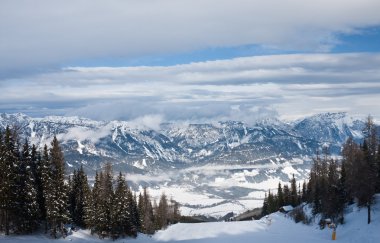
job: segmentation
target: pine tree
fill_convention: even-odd
[[[380,145],[379,143],[377,151],[376,164],[377,171],[376,172],[376,193],[380,193]]]
[[[130,211],[128,209],[128,200],[127,196],[128,190],[125,179],[121,172],[120,173],[117,179],[115,192],[113,201],[112,216],[112,224],[113,234],[122,235],[127,234],[131,227],[129,219],[130,215]]]
[[[52,231],[52,235],[55,239],[57,236],[57,227],[63,232],[63,224],[69,221],[69,217],[68,206],[67,201],[68,203],[67,197],[68,189],[64,181],[64,158],[58,140],[54,136],[49,153],[50,163],[52,176],[48,188],[48,197],[47,210],[47,219],[51,226]]]
[[[272,194],[270,190],[269,189],[268,196],[268,212],[271,213],[276,212],[277,210],[277,204],[275,196]]]
[[[177,202],[172,198],[170,199],[169,212],[169,224],[174,224],[179,222],[181,216],[179,210],[179,203]]]
[[[266,192],[264,198],[263,202],[262,211],[262,213],[261,211],[262,216],[268,215],[269,213],[268,198]]]
[[[1,173],[2,180],[1,184],[0,197],[0,207],[2,211],[2,216],[4,224],[4,230],[6,235],[9,235],[10,231],[10,226],[13,220],[12,220],[17,214],[15,213],[17,205],[17,176],[16,172],[14,168],[17,166],[16,163],[18,159],[15,153],[16,141],[15,133],[7,126],[3,135],[1,163],[2,164]]]
[[[307,202],[307,185],[306,181],[304,181],[302,187],[301,202]]]
[[[33,164],[27,139],[23,147],[22,156],[22,169],[21,180],[23,181],[21,191],[21,198],[22,196],[21,204],[21,208],[20,215],[23,221],[22,224],[22,230],[29,233],[33,232],[37,228],[38,214],[38,209],[39,211],[37,200],[37,192],[35,183],[35,179],[33,169]]]
[[[70,212],[73,222],[77,225],[81,227],[86,227],[85,218],[86,218],[85,213],[86,207],[89,203],[90,190],[87,179],[87,176],[84,171],[82,165],[78,171],[74,170],[72,182],[69,183],[70,189],[69,197],[70,205]]]
[[[112,184],[113,180],[111,163],[110,165],[109,163],[105,165],[103,173],[100,173],[99,177],[100,183],[100,188],[99,195],[97,199],[97,205],[98,209],[96,211],[97,217],[97,221],[96,226],[97,224],[98,231],[102,236],[111,234],[112,224],[111,217],[113,194],[113,188]]]
[[[284,201],[284,197],[282,187],[280,182],[279,181],[277,193],[278,203],[278,208],[279,208],[285,205]]]
[[[154,223],[154,219],[153,208],[149,193],[148,192],[147,188],[144,188],[142,196],[139,199],[139,213],[141,225],[141,229],[143,233],[149,234],[153,234],[155,232]]]
[[[291,193],[288,185],[285,184],[283,188],[284,205],[289,205],[291,202]]]
[[[162,193],[158,206],[156,216],[157,221],[158,229],[161,229],[166,227],[168,223],[168,202],[165,193]]]
[[[138,208],[137,204],[136,199],[129,187],[127,185],[127,201],[129,216],[129,221],[130,227],[127,232],[128,235],[131,236],[135,237],[137,236],[137,232],[140,227],[139,217]]]
[[[4,143],[4,138],[2,130],[0,128],[0,168],[2,168],[0,171],[0,231],[5,231],[5,221],[6,207],[5,203],[6,195],[6,184],[7,180],[6,171],[6,164],[5,157],[6,149]]]
[[[327,194],[325,198],[324,207],[323,211],[326,216],[327,217],[336,219],[335,218],[342,213],[339,211],[344,209],[342,205],[340,205],[339,192],[339,179],[338,168],[337,163],[333,160],[331,159],[328,166],[328,183]]]
[[[89,212],[87,222],[87,226],[88,224],[90,228],[91,226],[91,233],[96,233],[100,232],[99,223],[99,217],[97,216],[100,211],[101,197],[101,181],[102,173],[101,171],[98,175],[98,172],[96,172],[94,186],[92,190],[92,201],[91,210],[89,210]]]
[[[298,200],[297,188],[296,181],[293,173],[293,176],[291,180],[291,192],[290,190],[291,196],[290,194],[291,199],[290,203],[294,208],[297,205],[298,201]]]
[[[47,212],[47,203],[50,202],[49,191],[50,186],[51,188],[52,173],[50,164],[50,160],[47,146],[45,143],[42,153],[42,157],[40,153],[37,159],[37,201],[39,206],[40,218],[42,220],[45,222],[45,232],[46,234],[48,229]]]

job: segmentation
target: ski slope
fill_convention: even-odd
[[[266,218],[254,221],[202,223],[196,224],[178,224],[170,226],[168,229],[160,231],[151,237],[140,234],[137,239],[121,239],[114,241],[118,243],[124,242],[143,243],[165,242],[200,243],[228,243],[264,242],[268,243],[283,242],[302,243],[306,242],[310,243],[331,242],[332,230],[327,228],[320,230],[317,224],[308,225],[304,225],[300,223],[296,224],[293,220],[280,213],[275,213]],[[373,207],[372,216],[373,222],[367,226],[367,213],[366,208],[360,209],[353,205],[348,208],[345,217],[347,223],[338,226],[336,242],[345,242],[352,243],[356,242],[365,243],[376,243],[380,242],[380,194],[376,196],[377,203]],[[51,242],[66,242],[70,241],[75,243],[98,242],[111,242],[111,239],[100,240],[95,236],[91,236],[87,230],[81,230],[71,235],[65,239],[54,240],[50,239],[43,235],[23,236],[0,236],[0,243],[16,243],[28,241],[28,243]]]

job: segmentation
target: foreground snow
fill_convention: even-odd
[[[141,235],[136,239],[120,239],[114,242],[131,242],[135,243],[150,242],[166,242],[211,243],[216,242],[221,243],[228,242],[269,242],[267,243],[284,242],[301,243],[308,242],[310,243],[331,242],[331,229],[320,230],[316,224],[309,226],[300,223],[296,224],[289,218],[280,213],[275,213],[266,218],[256,221],[234,222],[224,222],[189,224],[177,224],[172,226],[165,230],[157,232],[153,237]],[[372,216],[373,220],[371,224],[367,226],[367,212],[365,208],[359,209],[355,206],[351,206],[347,209],[346,224],[338,226],[337,233],[337,242],[352,242],[369,243],[380,242],[380,194],[376,198],[377,203],[373,208]],[[0,242],[10,242],[14,243],[27,241],[28,243],[47,242],[112,242],[109,239],[101,240],[94,236],[91,236],[88,231],[81,230],[64,239],[54,240],[48,238],[43,235],[27,236],[9,236],[11,237],[0,236]]]

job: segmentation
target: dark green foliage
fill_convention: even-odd
[[[114,184],[112,169],[110,164],[106,164],[101,172],[96,174],[94,188],[90,189],[86,175],[82,166],[78,171],[74,171],[73,176],[65,179],[65,163],[63,153],[55,136],[49,149],[46,144],[42,151],[38,151],[35,145],[30,146],[27,139],[22,147],[19,145],[17,133],[8,127],[4,131],[0,131],[0,182],[0,232],[11,233],[32,233],[39,225],[43,224],[46,232],[50,231],[50,235],[54,238],[64,235],[63,224],[69,222],[83,228],[90,228],[92,233],[96,233],[101,237],[137,236],[138,231],[151,234],[169,224],[178,222],[181,217],[178,210],[179,204],[172,200],[169,202],[165,196],[161,197],[160,203],[155,209],[155,214],[147,188],[137,199],[128,186],[122,174],[117,179],[115,189]]]
[[[278,185],[277,195],[278,207],[279,208],[285,205],[284,200],[284,196],[281,184],[280,182]]]
[[[32,170],[36,167],[32,164],[36,161],[32,161],[32,157],[30,152],[29,145],[28,141],[25,141],[22,152],[21,165],[20,176],[21,182],[20,206],[21,232],[33,232],[37,227],[38,218],[39,214],[39,208],[37,200],[37,193],[35,181],[35,171]]]
[[[298,199],[297,186],[296,181],[294,177],[294,173],[293,176],[290,182],[291,184],[290,199],[290,203],[294,208],[297,204],[298,206]]]
[[[65,184],[64,179],[64,158],[58,141],[56,137],[54,137],[51,143],[51,147],[49,151],[49,163],[51,174],[51,178],[47,187],[46,200],[46,204],[47,220],[50,225],[52,237],[56,238],[58,230],[62,231],[63,227],[62,228],[63,224],[69,221],[68,203],[67,196],[68,192],[68,188]]]
[[[138,205],[139,213],[141,225],[141,231],[144,233],[149,234],[153,234],[155,231],[154,222],[154,218],[152,202],[149,194],[147,188],[144,188],[143,194],[139,196],[139,200]]]
[[[86,207],[90,204],[90,196],[91,192],[87,180],[87,176],[84,171],[82,165],[79,171],[74,171],[72,181],[68,183],[70,187],[69,197],[70,211],[70,215],[73,222],[78,226],[82,227],[86,227],[86,214],[90,214],[85,211],[91,209]]]

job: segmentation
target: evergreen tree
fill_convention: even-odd
[[[291,193],[288,185],[285,184],[283,188],[283,195],[284,201],[284,205],[289,205],[291,202]]]
[[[2,130],[0,128],[0,168],[2,168],[0,171],[0,231],[5,231],[5,221],[6,207],[5,203],[6,195],[6,187],[7,181],[6,164],[5,157],[6,149],[4,143],[4,138]]]
[[[45,143],[42,153],[42,157],[40,154],[37,159],[37,178],[36,183],[37,187],[37,202],[39,206],[40,218],[42,220],[45,222],[45,232],[46,234],[48,229],[47,212],[47,206],[46,206],[50,199],[49,194],[49,189],[51,186],[52,174],[48,149],[47,145]]]
[[[343,205],[340,205],[339,186],[339,179],[338,168],[337,163],[333,160],[331,159],[328,166],[328,183],[327,194],[325,198],[324,207],[323,211],[326,217],[332,218],[335,219],[342,212],[339,210],[343,210]]]
[[[98,175],[98,172],[96,172],[94,186],[92,190],[92,201],[91,210],[87,210],[89,211],[87,222],[87,226],[88,224],[90,228],[91,226],[91,233],[99,232],[100,231],[99,226],[99,217],[97,217],[98,213],[100,212],[101,198],[101,181],[102,173],[101,171]]]
[[[108,235],[111,233],[112,225],[111,217],[112,205],[113,205],[112,201],[114,197],[113,194],[113,185],[112,187],[113,177],[111,164],[107,163],[104,168],[104,172],[99,175],[100,184],[100,188],[99,195],[97,198],[97,203],[98,209],[96,210],[97,220],[97,224],[98,232],[104,235]]]
[[[153,208],[149,193],[148,192],[147,188],[144,188],[142,196],[139,199],[139,213],[141,225],[141,229],[143,233],[149,234],[153,234],[155,232],[154,223],[154,219]]]
[[[22,183],[21,194],[21,199],[20,203],[21,207],[20,215],[22,220],[23,220],[22,225],[22,231],[25,232],[31,233],[37,228],[38,222],[39,209],[37,201],[37,193],[33,168],[33,163],[27,139],[23,147],[22,156],[22,166],[21,172],[22,170],[21,179]]]
[[[75,224],[81,227],[86,227],[85,218],[86,218],[85,213],[86,215],[85,209],[90,209],[85,206],[89,204],[90,190],[87,179],[87,176],[84,171],[82,165],[78,171],[74,171],[73,178],[71,184],[69,183],[70,187],[71,187],[69,195],[70,207],[71,218]]]
[[[120,171],[116,184],[116,188],[113,201],[112,216],[112,224],[113,234],[121,235],[125,235],[128,231],[129,232],[131,227],[129,219],[130,217],[130,212],[128,209],[128,200],[127,196],[128,190],[125,180],[125,179]]]
[[[165,193],[163,193],[160,198],[156,214],[157,223],[158,227],[157,229],[161,229],[166,227],[168,223],[168,216],[169,210],[168,205],[168,201],[166,196]]]
[[[376,172],[376,193],[380,193],[380,145],[379,143],[377,151],[376,164],[377,171]]]
[[[47,201],[46,205],[47,209],[47,219],[51,226],[51,232],[53,237],[56,238],[58,229],[63,233],[63,224],[69,221],[68,202],[67,197],[68,189],[64,181],[64,159],[63,154],[58,141],[54,136],[49,153],[51,173],[50,185],[48,185]]]
[[[2,220],[4,227],[5,234],[9,236],[10,230],[10,226],[14,217],[18,215],[15,213],[17,205],[17,174],[14,168],[18,165],[14,163],[16,163],[18,159],[15,153],[16,142],[15,133],[7,126],[3,135],[1,150],[1,175],[0,202],[0,206],[2,213]]]
[[[177,202],[172,198],[171,197],[169,208],[169,224],[174,224],[179,222],[181,216],[179,210],[179,203]]]
[[[276,198],[271,192],[269,189],[268,196],[268,209],[269,213],[271,213],[276,212],[278,208],[277,207],[278,204]]]
[[[129,216],[129,221],[130,227],[128,232],[127,230],[127,234],[130,236],[136,237],[137,236],[137,232],[140,227],[140,223],[139,218],[138,208],[136,200],[136,198],[128,186],[127,187],[127,201]]]
[[[294,173],[291,180],[291,192],[290,190],[291,196],[290,194],[291,199],[290,203],[294,208],[298,203],[298,197],[296,181],[294,175]]]
[[[262,213],[261,211],[262,216],[268,215],[269,213],[268,198],[266,192],[264,198],[263,202],[262,211]]]
[[[284,197],[282,187],[280,182],[279,181],[277,193],[278,203],[278,208],[279,208],[285,205],[284,201]]]
[[[307,202],[307,184],[305,180],[302,185],[301,200],[301,202]]]

